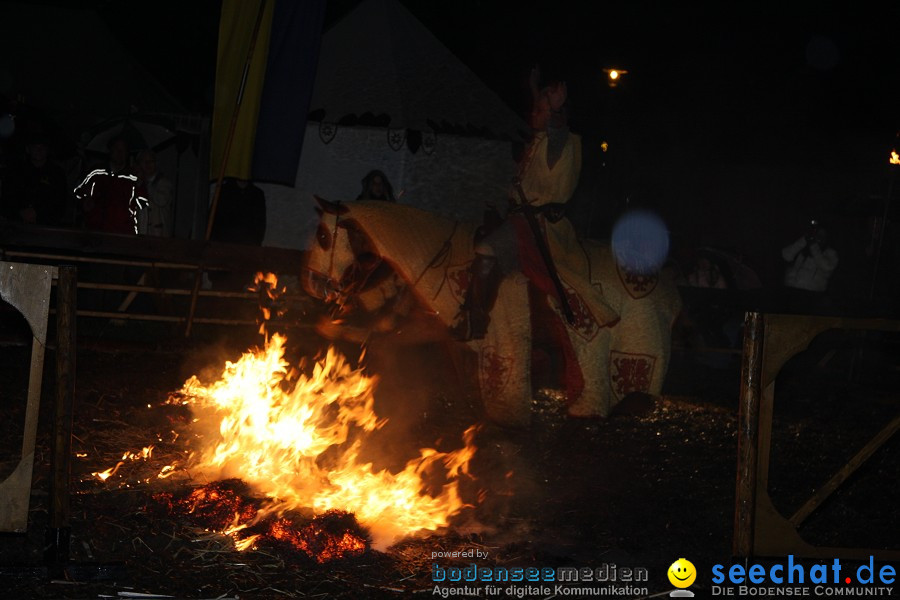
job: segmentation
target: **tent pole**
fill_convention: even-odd
[[[244,65],[242,77],[223,151],[223,155],[214,193],[210,208],[204,237],[204,241],[208,242],[211,236],[219,200],[237,124],[246,84],[260,29],[265,9],[266,0],[261,0]],[[200,287],[202,282],[203,270],[201,265],[197,270],[191,297],[190,307],[185,330],[185,337],[190,337]]]

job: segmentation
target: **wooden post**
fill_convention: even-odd
[[[58,271],[57,296],[57,338],[56,361],[57,370],[56,403],[53,424],[54,441],[50,501],[50,524],[47,534],[45,560],[52,571],[60,572],[69,559],[70,519],[70,509],[69,488],[71,472],[71,444],[75,379],[76,339],[76,288],[77,272],[75,266],[59,266]]]
[[[760,400],[761,396],[762,354],[764,323],[763,315],[757,312],[749,312],[745,314],[741,379],[741,387],[738,426],[738,445],[734,532],[732,554],[736,557],[749,557],[753,550],[754,517],[755,513]]]

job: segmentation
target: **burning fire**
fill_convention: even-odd
[[[320,515],[336,510],[354,513],[359,522],[371,530],[375,546],[383,548],[399,538],[418,531],[440,529],[465,506],[458,493],[458,480],[474,453],[474,427],[464,433],[465,447],[447,454],[427,447],[399,473],[376,469],[359,457],[363,436],[385,424],[373,411],[375,380],[354,368],[332,348],[308,375],[291,368],[284,358],[285,337],[274,334],[264,348],[245,353],[236,363],[228,362],[220,379],[206,386],[193,376],[169,402],[189,404],[197,414],[211,414],[218,422],[218,438],[202,451],[198,467],[215,479],[235,476],[273,500],[260,508],[259,517],[308,507]],[[434,476],[437,470],[444,480],[437,495],[427,495],[425,476]]]
[[[898,154],[896,150],[892,150],[891,155],[889,161],[890,164],[900,164],[900,154]]]
[[[288,544],[321,562],[364,552],[369,546],[368,536],[359,530],[360,523],[370,531],[374,547],[383,548],[400,538],[424,530],[433,531],[443,527],[464,507],[457,486],[474,453],[475,426],[463,433],[464,447],[451,453],[425,447],[397,473],[377,469],[360,457],[365,436],[385,425],[374,412],[375,379],[356,369],[332,348],[310,368],[292,368],[284,357],[286,337],[275,333],[262,348],[248,351],[236,362],[227,361],[221,377],[207,386],[194,375],[166,403],[188,405],[193,413],[192,426],[206,445],[188,456],[188,464],[175,468],[179,461],[162,467],[156,477],[162,480],[183,469],[198,470],[214,482],[178,498],[170,492],[155,493],[154,498],[174,512],[187,515],[204,527],[233,537],[237,550],[252,548],[262,539]],[[258,274],[251,290],[260,292],[261,334],[272,315],[282,314],[279,298],[285,291],[273,274]],[[115,466],[92,475],[105,482],[128,461],[150,460],[154,447],[149,446],[138,452],[126,452]],[[245,483],[267,500],[247,500]],[[317,517],[296,522],[295,516],[311,509]]]

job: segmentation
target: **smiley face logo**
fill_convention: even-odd
[[[685,558],[680,558],[671,564],[667,572],[669,581],[677,588],[686,588],[693,584],[696,578],[697,573],[693,564]]]

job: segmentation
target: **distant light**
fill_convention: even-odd
[[[616,87],[623,76],[629,72],[627,70],[615,68],[608,68],[603,70],[607,75],[607,82],[610,87]]]
[[[600,146],[602,151],[604,153],[608,151],[609,147],[608,143],[605,141],[603,141]]]
[[[900,154],[899,156],[896,150],[892,150],[890,160],[889,158],[889,163],[892,164],[900,164]]]

